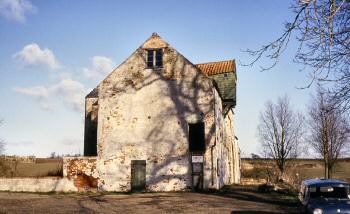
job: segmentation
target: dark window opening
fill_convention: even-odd
[[[148,50],[147,61],[147,66],[149,67],[153,67],[154,53],[154,51],[152,50]]]
[[[157,63],[155,63],[157,67],[162,67],[163,65],[163,63],[162,58],[163,54],[161,49],[157,50],[156,51],[156,60],[155,62]]]
[[[154,50],[148,50],[147,53],[147,67],[151,68],[156,67],[162,67],[163,65],[163,53],[162,49],[158,49]]]
[[[220,172],[219,169],[220,171],[220,166],[219,159],[217,159],[217,170],[216,168],[217,172],[217,176],[219,177],[220,176]]]
[[[202,122],[198,122],[200,123],[190,124],[189,125],[189,151],[192,152],[204,152],[205,150],[205,134],[204,123]]]
[[[97,124],[98,119],[97,118],[98,109],[98,105],[96,102],[92,107],[93,110],[86,115],[85,119],[84,138],[84,156],[97,156],[97,130],[98,122]]]

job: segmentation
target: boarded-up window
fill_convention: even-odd
[[[189,124],[189,151],[192,152],[204,152],[205,150],[205,134],[204,123],[202,122],[198,122],[200,123]]]

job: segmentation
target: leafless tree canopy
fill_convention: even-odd
[[[284,31],[280,37],[256,50],[247,50],[253,57],[252,62],[248,65],[252,65],[263,58],[271,59],[271,65],[266,67],[262,67],[262,70],[270,69],[277,63],[281,55],[287,47],[292,36],[298,41],[299,47],[295,55],[295,61],[302,64],[305,68],[309,68],[309,72],[311,80],[309,86],[315,81],[322,83],[331,83],[329,91],[338,106],[342,106],[349,110],[350,106],[350,8],[350,0],[294,0],[291,10],[295,13],[294,19],[285,24]]]
[[[331,97],[325,92],[320,88],[319,88],[315,97],[313,97],[312,101],[309,108],[309,121],[308,121],[310,133],[309,141],[312,148],[318,156],[322,157],[324,161],[325,169],[325,178],[330,178],[331,176],[334,165],[340,156],[345,153],[348,148],[349,141],[350,137],[350,128],[348,119],[343,112],[338,109],[334,107],[334,103]]]
[[[299,149],[301,145],[303,133],[304,133],[303,128],[304,117],[299,113],[292,110],[287,96],[278,99],[277,103],[273,103],[270,101],[266,103],[266,109],[261,113],[259,126],[258,127],[258,133],[263,150],[267,156],[274,159],[282,176],[285,170],[286,162],[288,158],[296,158],[300,152]]]

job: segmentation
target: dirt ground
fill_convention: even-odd
[[[262,214],[293,213],[297,213],[295,202],[288,200],[276,200],[276,196],[244,190],[246,191],[236,191],[228,193],[194,193],[190,192],[170,193],[144,193],[122,194],[115,194],[111,193],[107,194],[96,193],[80,194],[46,194],[18,193],[0,192],[0,213],[223,213],[244,214],[253,213]]]

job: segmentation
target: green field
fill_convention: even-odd
[[[3,177],[35,177],[56,176],[60,176],[62,173],[62,159],[37,158],[35,163],[24,163],[20,162],[16,163],[12,161],[7,161],[9,162],[3,161],[2,163],[3,167],[0,168],[0,176]]]
[[[322,160],[312,159],[297,159],[295,160],[290,160],[287,166],[286,172],[289,176],[293,177],[297,177],[301,180],[315,178],[324,178],[324,168]],[[268,175],[268,171],[272,171],[275,170],[275,165],[273,160],[257,159],[242,159],[242,168],[241,170],[242,174],[242,178],[265,179]],[[341,179],[350,182],[350,159],[341,159],[336,165],[333,172],[333,178]]]

